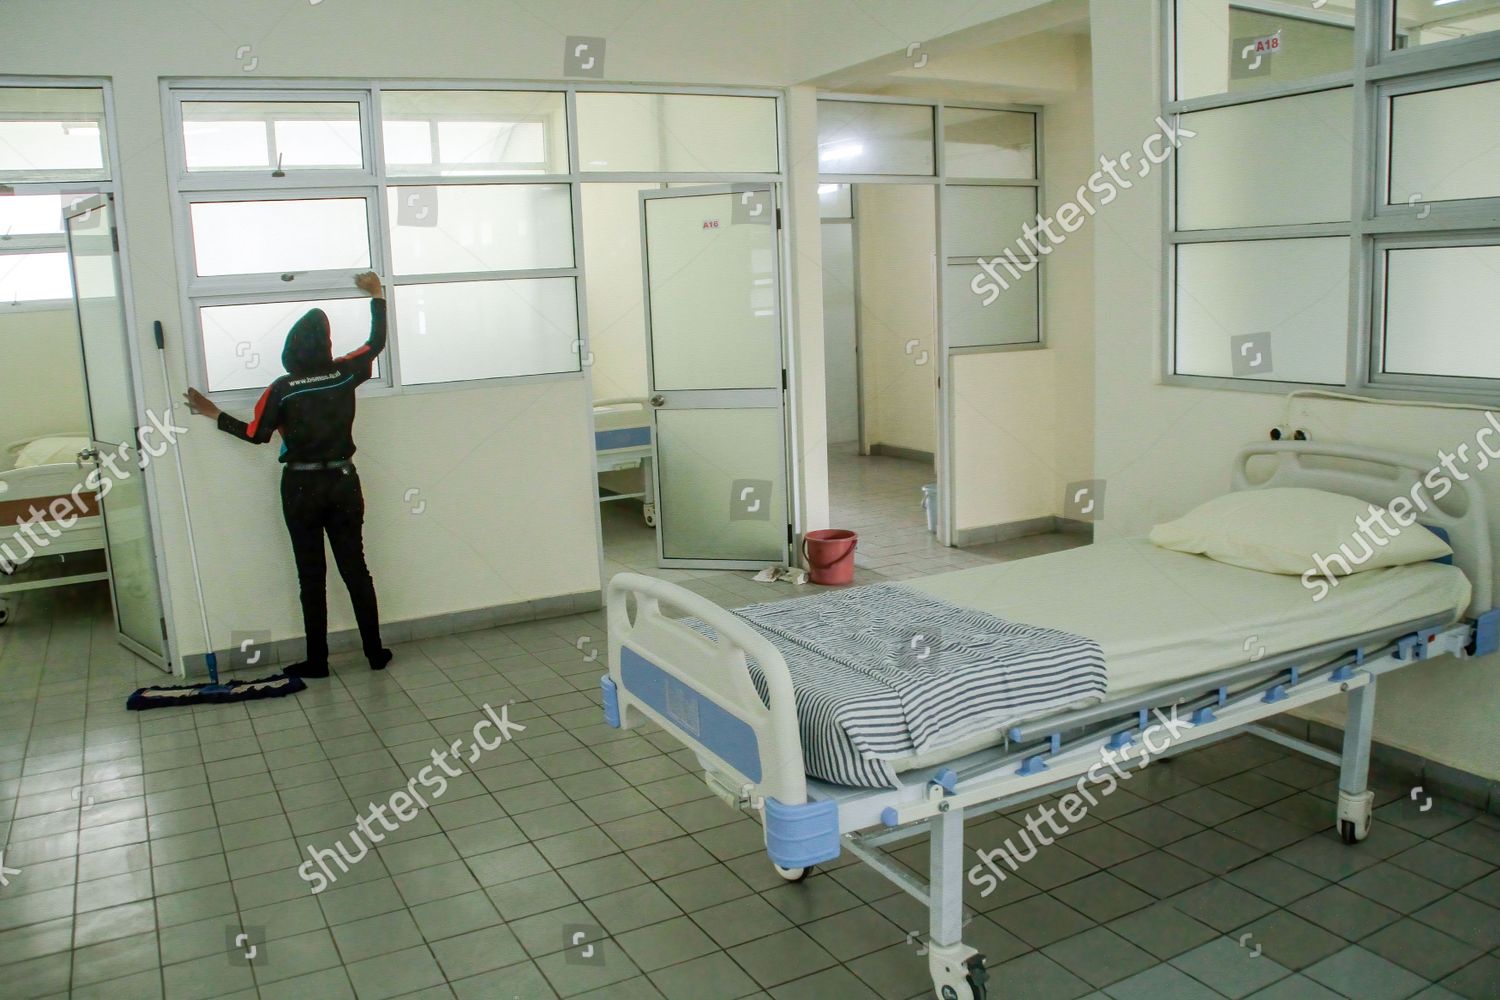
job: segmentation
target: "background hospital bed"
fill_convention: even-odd
[[[1464,590],[1446,608],[1396,601],[1355,635],[1331,615],[1315,640],[1306,631],[1284,652],[1237,651],[1229,663],[1209,655],[1198,671],[1177,671],[1175,680],[1112,693],[1101,703],[1022,722],[998,736],[998,746],[955,747],[956,758],[903,772],[898,789],[849,788],[816,781],[805,774],[792,681],[777,647],[737,616],[674,584],[631,574],[617,575],[608,586],[610,673],[601,680],[606,721],[619,727],[652,721],[694,750],[710,784],[726,800],[755,809],[765,828],[766,851],[785,879],[799,879],[808,867],[849,851],[929,907],[929,971],[939,997],[986,997],[984,959],[963,943],[964,819],[1006,809],[1079,784],[1108,751],[1122,769],[1140,766],[1151,712],[1177,713],[1185,725],[1165,756],[1249,731],[1341,767],[1336,825],[1345,842],[1361,841],[1369,832],[1373,802],[1367,783],[1377,677],[1445,653],[1460,657],[1486,655],[1500,646],[1491,588],[1493,569],[1486,509],[1479,486],[1471,479],[1423,516],[1423,523],[1444,530],[1453,545],[1455,563],[1472,586],[1468,608],[1454,612]],[[1249,447],[1235,459],[1234,489],[1298,486],[1338,492],[1381,505],[1413,489],[1430,466],[1424,460],[1348,446],[1287,442]],[[1291,738],[1259,724],[1283,712],[1339,695],[1348,696],[1348,718],[1341,755]],[[930,837],[929,884],[889,860],[881,847],[925,833]],[[1195,599],[1190,592],[1163,599],[1161,591],[1134,595],[1140,618],[1168,619]],[[1026,578],[1028,588],[1047,588],[1048,562],[1068,556],[1063,552],[996,569]],[[708,623],[720,638],[709,641],[663,612],[663,605]],[[755,658],[767,680],[768,703],[760,701],[745,665],[746,655]],[[1250,588],[1266,575],[1236,568]],[[915,585],[940,592],[943,575]],[[1402,569],[1425,571],[1451,568],[1422,565]]]
[[[652,418],[646,398],[621,397],[596,401],[594,405],[595,439],[598,471],[602,477],[608,475],[608,484],[601,478],[598,493],[600,502],[641,499],[645,524],[655,527],[656,511],[652,462]],[[634,469],[639,469],[640,481],[620,490],[622,474],[627,477]]]
[[[108,579],[104,533],[92,492],[86,492],[84,514],[68,529],[46,518],[61,535],[54,539],[41,527],[35,533],[50,540],[29,562],[13,565],[0,553],[0,626],[8,622],[10,610],[9,594]],[[80,449],[87,444],[87,436],[81,432],[42,436],[12,443],[5,448],[0,473],[0,542],[15,557],[37,548],[17,533],[16,522],[27,520],[33,507],[44,510],[58,497],[68,497],[88,473],[75,462],[51,462],[19,468],[13,466],[26,446],[38,442],[55,442],[58,447],[45,450],[65,450],[77,441]]]

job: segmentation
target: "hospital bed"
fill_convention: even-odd
[[[10,610],[9,594],[107,579],[104,532],[93,491],[81,492],[82,509],[72,509],[71,494],[87,475],[75,456],[89,445],[84,432],[59,432],[15,442],[5,447],[0,472],[0,544],[6,547],[0,554],[0,626],[8,622]],[[55,502],[66,499],[71,508],[61,513],[78,517],[69,527],[63,528],[49,511],[41,523],[60,533],[56,539],[40,525],[33,532],[48,542],[42,549],[27,540],[16,525],[30,519],[32,509],[48,511]],[[6,550],[16,561],[6,558]]]
[[[599,502],[641,499],[645,524],[654,528],[656,521],[656,510],[652,464],[652,419],[646,398],[621,397],[596,401],[594,405],[595,435],[597,470],[601,474],[639,468],[641,472],[642,484],[638,491],[621,492],[599,485]]]
[[[964,821],[1101,779],[1096,768],[1108,753],[1125,775],[1159,752],[1166,757],[1248,731],[1340,767],[1339,797],[1331,824],[1350,845],[1369,834],[1374,799],[1366,783],[1378,678],[1445,654],[1461,659],[1495,652],[1500,614],[1493,610],[1491,541],[1483,497],[1473,479],[1456,486],[1449,503],[1422,515],[1422,524],[1449,539],[1454,555],[1448,560],[1374,570],[1345,578],[1318,603],[1298,578],[1246,569],[1129,538],[905,583],[917,593],[1015,621],[1070,629],[1098,641],[1108,673],[1107,693],[1097,702],[1068,704],[967,736],[939,753],[894,760],[895,788],[853,787],[809,777],[788,661],[799,652],[698,595],[665,581],[632,574],[616,575],[608,587],[609,672],[601,681],[606,722],[621,728],[653,722],[697,753],[711,789],[761,819],[769,859],[789,882],[847,850],[929,907],[928,967],[937,995],[948,1000],[989,996],[984,957],[963,943]],[[1382,505],[1415,487],[1431,463],[1360,447],[1284,442],[1250,446],[1236,456],[1233,489],[1305,486]],[[1333,697],[1348,698],[1348,720],[1339,754],[1262,725],[1273,716]],[[928,883],[891,861],[881,848],[924,834],[930,836]],[[1151,740],[1150,728],[1174,712],[1181,726],[1169,748]]]

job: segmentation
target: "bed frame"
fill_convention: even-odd
[[[849,851],[929,908],[928,964],[936,995],[947,1000],[972,1000],[989,995],[983,956],[963,943],[964,821],[1079,785],[1108,751],[1122,770],[1249,731],[1341,768],[1335,825],[1346,843],[1357,843],[1369,833],[1374,802],[1368,779],[1377,680],[1382,675],[1443,654],[1463,658],[1494,653],[1500,644],[1500,614],[1493,609],[1491,540],[1482,491],[1471,478],[1436,502],[1421,479],[1432,466],[1427,460],[1354,446],[1278,441],[1246,447],[1234,460],[1233,489],[1310,486],[1383,505],[1397,495],[1423,491],[1430,506],[1421,523],[1446,535],[1475,593],[1466,618],[1418,620],[1356,636],[1348,636],[1012,728],[1003,745],[904,773],[896,790],[835,786],[805,776],[791,677],[777,648],[740,618],[685,588],[637,574],[617,574],[608,585],[609,672],[601,681],[606,721],[619,728],[653,722],[697,753],[710,787],[732,804],[755,811],[764,825],[767,854],[783,878],[799,882],[811,867]],[[1339,695],[1348,697],[1348,720],[1340,754],[1262,726],[1273,716]],[[884,854],[882,846],[929,834],[930,882],[924,883]],[[1146,753],[1147,732],[1156,711],[1186,720],[1169,749]],[[713,642],[662,612],[665,607],[708,623],[719,638]],[[756,659],[769,689],[768,704],[758,696],[746,666],[746,656]]]
[[[0,627],[8,623],[10,612],[9,594],[109,579],[103,557],[74,568],[65,557],[101,551],[105,548],[105,536],[94,493],[85,492],[83,510],[73,512],[81,515],[69,528],[61,528],[50,516],[42,520],[60,532],[60,537],[49,540],[49,544],[36,552],[36,562],[46,562],[42,557],[64,557],[64,572],[44,575],[29,569],[27,564],[13,565],[0,553]],[[0,543],[5,543],[14,555],[29,548],[17,539],[17,523],[28,519],[33,508],[46,511],[53,501],[69,497],[85,475],[76,464],[50,464],[0,472]]]
[[[620,397],[598,400],[593,403],[595,426],[596,474],[638,468],[642,471],[643,486],[640,492],[622,493],[598,487],[598,498],[600,503],[634,499],[641,499],[645,524],[650,528],[656,525],[655,485],[652,466],[653,458],[653,423],[648,408],[648,400],[643,397]],[[628,412],[632,407],[644,417],[644,423],[600,425],[600,417]]]

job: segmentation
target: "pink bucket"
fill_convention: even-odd
[[[853,582],[854,572],[854,557],[858,539],[855,532],[842,529],[818,529],[806,533],[803,538],[802,553],[807,564],[811,581],[822,585],[846,585]]]

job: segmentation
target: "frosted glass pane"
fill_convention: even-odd
[[[63,231],[62,221],[63,195],[17,195],[0,197],[0,239],[10,236],[26,235],[59,234]]]
[[[567,173],[568,167],[565,105],[562,93],[505,91],[382,91],[381,100],[384,151],[388,173],[395,175],[440,175],[445,176]]]
[[[113,486],[102,504],[108,539],[110,581],[120,633],[158,655],[163,654],[162,611],[150,526],[144,477],[133,475],[128,478],[110,476]]]
[[[779,409],[667,409],[656,410],[660,495],[658,501],[663,554],[667,558],[763,561],[778,563],[786,560],[786,493],[782,422]],[[741,503],[740,492],[751,490]]]
[[[270,162],[270,138],[264,122],[249,120],[244,121],[185,121],[183,126],[187,161],[189,170],[244,169],[247,164],[268,170]]]
[[[1500,250],[1500,245],[1390,250],[1386,255],[1385,371],[1397,373],[1500,379]]]
[[[932,107],[923,106],[837,101],[818,101],[819,172],[827,174],[885,174],[930,176],[935,173],[934,132]]]
[[[822,227],[822,292],[827,428],[827,440],[832,443],[855,442],[859,439],[859,387],[857,327],[857,299],[855,293],[855,252],[852,225],[830,224]]]
[[[300,169],[362,168],[364,164],[358,102],[323,102],[189,101],[182,104],[185,159],[188,171],[229,170],[272,170],[279,165],[285,170]]]
[[[774,256],[775,226],[735,220],[735,193],[647,200],[647,261],[650,297],[649,310],[653,373],[654,389],[767,388],[781,386],[780,337]]]
[[[996,271],[1005,282],[1005,287],[974,264],[947,264],[944,269],[944,317],[949,347],[990,346],[1039,342],[1038,286],[1037,269],[1026,271],[1019,267],[1015,276],[1001,263],[995,263]],[[1013,251],[1019,264],[1028,264],[1028,257]],[[975,291],[976,281],[980,291]]]
[[[576,101],[581,170],[586,171],[635,171],[652,172],[775,173],[779,162],[775,100],[770,98],[703,95],[616,93],[578,93]]]
[[[219,202],[192,203],[190,210],[195,259],[198,275],[252,274],[369,268],[370,260],[366,200],[362,198]]]
[[[574,262],[570,192],[567,185],[514,184],[510,185],[409,187],[389,188],[393,262],[396,274],[427,274],[571,267]]]
[[[1177,249],[1176,330],[1177,373],[1266,380],[1343,384],[1348,328],[1350,242],[1345,237],[1179,245]]]
[[[109,176],[104,127],[103,91],[96,88],[44,88],[0,87],[0,180],[103,179]]]
[[[457,282],[398,286],[394,292],[394,308],[401,339],[401,377],[405,384],[425,384],[574,371],[581,370],[575,281],[572,277],[481,282]]]
[[[1395,35],[1393,42],[1395,49],[1407,48],[1470,37],[1479,34],[1500,31],[1500,7],[1492,2],[1472,2],[1459,5],[1451,0],[1396,0]]]
[[[292,120],[274,122],[274,132],[279,165],[286,169],[307,167],[362,166],[362,158],[358,122],[353,120],[332,122]]]
[[[820,184],[818,188],[820,218],[831,219],[847,219],[852,217],[852,201],[851,186],[847,184]]]
[[[118,376],[131,366],[113,243],[108,235],[113,213],[109,205],[68,219],[69,245],[77,280],[79,329],[86,363],[87,399],[94,439],[118,445],[135,441],[136,413],[129,379]]]
[[[1352,91],[1348,88],[1182,115],[1182,128],[1198,133],[1178,150],[1178,228],[1188,230],[1344,221],[1349,219],[1352,152]]]
[[[204,354],[210,392],[262,388],[285,372],[280,360],[286,337],[293,324],[309,309],[320,308],[329,316],[334,356],[349,353],[369,339],[371,324],[371,310],[368,297],[349,297],[333,299],[273,302],[201,307],[199,311]],[[377,361],[375,371],[378,377],[381,363]]]
[[[1391,154],[1389,204],[1402,204],[1500,196],[1500,81],[1398,96],[1391,101]]]
[[[1027,187],[969,186],[946,185],[942,192],[944,219],[944,253],[951,257],[989,256],[1017,246],[1025,224],[1035,227],[1037,213],[1035,189]]]
[[[26,302],[72,298],[72,285],[66,252],[45,252],[41,253],[0,254],[0,307]]]
[[[1031,113],[957,108],[944,108],[944,155],[946,176],[954,178],[1032,179],[1036,177],[1035,116]]]
[[[1176,0],[1175,48],[1177,61],[1178,97],[1183,99],[1230,92],[1244,92],[1282,85],[1299,80],[1351,70],[1354,58],[1354,0],[1286,0],[1276,5],[1284,10],[1274,13],[1249,9],[1241,0]]]

